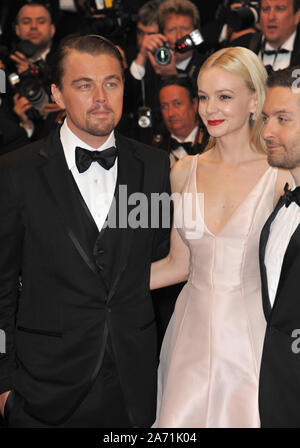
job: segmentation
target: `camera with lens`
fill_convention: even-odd
[[[226,22],[231,29],[236,32],[244,30],[248,28],[255,27],[259,20],[259,9],[260,9],[258,1],[245,1],[237,3],[242,3],[242,6],[234,9],[228,9],[226,16]]]
[[[143,128],[148,128],[152,126],[152,115],[151,108],[150,108],[146,106],[143,106],[138,108],[138,125]]]
[[[121,38],[123,42],[126,37],[126,34],[131,30],[132,19],[131,15],[125,11],[121,0],[85,0],[84,5],[84,13],[86,17],[86,26],[89,33],[99,34],[107,37],[111,39],[116,38]]]
[[[20,74],[12,73],[8,75],[8,79],[11,85],[16,92],[21,96],[26,97],[33,107],[38,110],[42,109],[44,105],[50,101],[49,96],[44,87],[40,75],[39,67],[37,65]]]
[[[174,46],[174,52],[183,53],[191,50],[198,46],[203,42],[203,38],[199,30],[195,29],[190,33],[177,40]],[[160,65],[167,65],[171,62],[172,56],[171,49],[167,44],[159,47],[154,51],[154,57],[156,62]]]
[[[13,90],[20,94],[19,95],[27,98],[31,104],[36,110],[40,110],[44,105],[50,101],[46,86],[47,84],[49,74],[45,62],[41,60],[34,64],[27,70],[19,74],[12,69],[12,62],[9,58],[9,52],[3,45],[0,50],[0,58],[2,58],[6,67],[7,74],[7,78]],[[32,42],[25,40],[21,40],[12,51],[12,53],[18,51],[28,58],[32,57],[36,52],[36,47]]]

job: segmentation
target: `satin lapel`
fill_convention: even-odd
[[[109,292],[108,297],[109,301],[114,293],[121,276],[128,262],[129,253],[132,243],[133,229],[128,226],[128,216],[133,206],[128,205],[128,197],[134,193],[143,191],[144,169],[144,163],[130,146],[130,143],[122,137],[116,134],[116,144],[118,151],[118,173],[116,189],[114,197],[114,202],[110,210],[108,219],[109,225],[101,231],[97,239],[94,250],[95,257],[101,260],[101,274]]]
[[[280,296],[281,291],[289,273],[292,265],[299,255],[300,247],[300,223],[296,229],[291,238],[287,247],[283,260],[280,276],[273,308],[274,309],[279,296]]]
[[[281,196],[274,210],[269,217],[264,226],[261,233],[259,247],[259,252],[260,268],[262,288],[262,295],[263,307],[266,320],[268,320],[271,310],[271,306],[268,291],[268,286],[266,269],[265,262],[265,252],[270,232],[270,227],[278,212],[284,203],[283,196]]]
[[[84,261],[94,273],[98,275],[98,270],[92,254],[92,247],[89,246],[82,218],[82,205],[78,199],[78,193],[75,189],[71,174],[68,168],[59,136],[59,130],[47,140],[47,146],[41,150],[40,155],[45,158],[45,163],[40,168],[40,173],[42,181],[58,209],[63,224],[67,230],[68,235],[77,250]],[[88,224],[95,239],[98,233],[95,227],[87,220]]]

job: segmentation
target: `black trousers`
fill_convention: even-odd
[[[15,390],[5,406],[5,420],[9,428],[107,428],[129,428],[133,426],[129,419],[126,409],[118,375],[111,357],[106,350],[103,364],[99,373],[94,383],[86,397],[68,420],[61,425],[51,426],[41,422],[34,418],[24,411],[24,398]]]

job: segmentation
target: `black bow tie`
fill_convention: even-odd
[[[102,151],[91,151],[80,147],[76,147],[75,151],[75,155],[76,165],[79,172],[80,173],[84,172],[90,167],[91,163],[95,161],[99,163],[102,167],[108,170],[114,165],[117,154],[117,147],[111,147]]]
[[[189,155],[191,152],[192,146],[192,142],[180,142],[173,138],[170,138],[170,147],[169,145],[170,151],[171,151],[175,150],[180,147],[183,147]]]
[[[299,207],[300,205],[300,187],[296,187],[293,191],[289,189],[288,188],[288,183],[286,183],[284,189],[284,196],[285,206],[287,207],[294,201],[296,202]]]
[[[264,55],[270,55],[285,54],[290,53],[290,51],[286,49],[282,48],[280,48],[276,50],[264,50]]]

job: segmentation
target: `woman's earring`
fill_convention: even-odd
[[[257,117],[256,114],[256,112],[252,112],[254,113],[250,113],[250,119],[251,121],[255,121]]]

